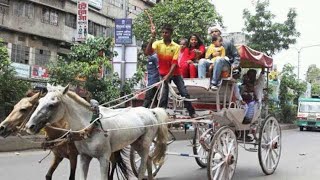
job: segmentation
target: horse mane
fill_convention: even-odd
[[[80,104],[84,106],[89,110],[91,110],[91,104],[89,103],[74,92],[70,91],[68,91],[67,94],[68,96]]]

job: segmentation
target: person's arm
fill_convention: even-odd
[[[195,55],[194,62],[196,62],[200,59],[204,57],[205,51],[205,46],[204,45],[200,45],[199,48],[200,49],[195,49]]]
[[[145,50],[145,53],[148,55],[152,55],[153,53],[153,49],[152,45],[155,40],[156,36],[156,31],[155,26],[151,26],[151,39],[150,37],[149,42]]]
[[[225,55],[226,53],[224,48],[225,47],[221,46],[221,55],[219,56],[224,57],[225,57]]]

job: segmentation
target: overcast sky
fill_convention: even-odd
[[[302,47],[317,44],[319,44],[319,46],[308,48],[303,49],[300,54],[300,78],[304,80],[307,69],[310,64],[316,64],[320,69],[320,11],[319,9],[320,5],[320,1],[316,0],[270,0],[270,4],[269,9],[272,13],[276,15],[275,21],[283,23],[290,8],[295,8],[298,15],[296,23],[297,30],[301,33],[300,37],[297,39],[297,43],[291,46],[298,48],[299,49]],[[224,24],[227,28],[227,32],[241,32],[244,27],[244,21],[242,16],[243,10],[246,8],[252,11],[254,10],[253,6],[256,0],[212,0],[217,10],[223,17]],[[274,63],[277,64],[278,70],[282,70],[283,64],[290,63],[296,67],[298,64],[298,52],[293,48],[288,49],[290,50],[283,51],[279,53],[274,56]]]

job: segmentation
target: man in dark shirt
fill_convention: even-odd
[[[150,86],[160,81],[160,77],[158,67],[158,58],[156,53],[152,53],[154,54],[148,56],[148,58],[147,65],[147,80],[148,78],[147,86]],[[157,91],[157,87],[153,87],[153,88],[147,91],[145,97],[144,104],[143,102],[143,107],[150,108],[150,107],[155,96]],[[142,47],[144,54],[145,55],[147,56],[147,54],[145,52],[145,51],[147,44],[143,44]]]

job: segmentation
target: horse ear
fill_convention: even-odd
[[[68,92],[69,88],[69,84],[64,88],[63,93],[64,94],[66,94]]]
[[[31,97],[30,98],[29,102],[33,104],[37,102],[40,97],[40,94],[42,93],[39,92],[35,94]]]

